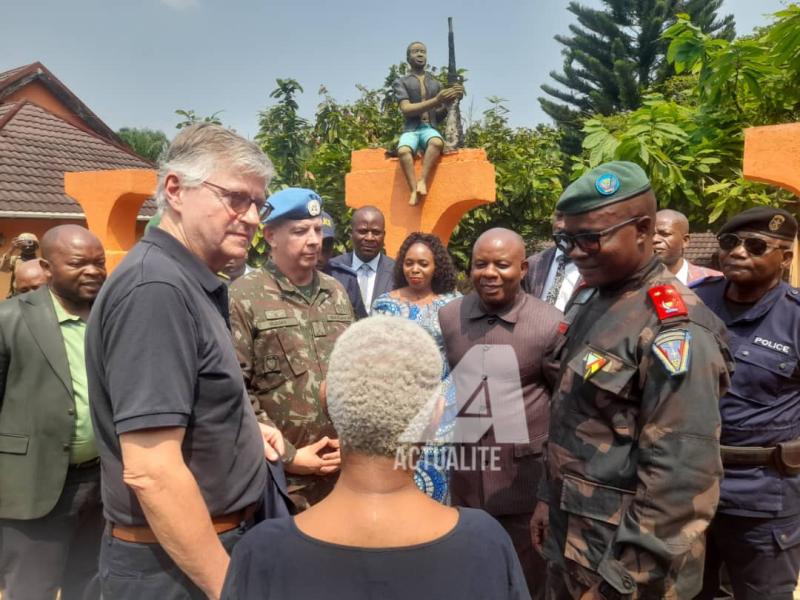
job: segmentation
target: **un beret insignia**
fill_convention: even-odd
[[[321,206],[318,200],[312,199],[307,203],[307,207],[308,214],[312,217],[318,216],[321,212]]]
[[[604,196],[610,196],[616,193],[619,189],[621,185],[620,179],[613,173],[607,172],[600,175],[595,182],[595,187],[598,192],[599,193]]]

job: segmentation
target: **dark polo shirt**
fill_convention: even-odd
[[[155,227],[132,249],[105,284],[92,309],[86,336],[86,358],[93,423],[102,464],[102,494],[106,519],[129,526],[147,523],[133,491],[123,482],[119,434],[159,427],[184,427],[186,431],[182,446],[183,458],[197,482],[212,517],[234,512],[261,500],[267,477],[261,434],[246,392],[229,332],[227,287],[206,265],[169,234]]]
[[[550,305],[520,290],[512,306],[499,313],[484,309],[477,294],[473,292],[448,304],[439,311],[446,356],[451,370],[457,369],[460,361],[472,347],[478,346],[486,353],[494,346],[510,346],[516,355],[529,439],[529,444],[497,444],[492,428],[478,441],[478,446],[499,448],[499,470],[479,469],[453,471],[451,478],[451,494],[454,505],[484,508],[492,515],[506,515],[532,512],[535,504],[536,490],[541,472],[540,454],[548,431],[550,388],[558,373],[558,364],[551,361],[548,356],[557,339],[562,313]],[[468,378],[476,384],[483,376],[490,386],[493,373],[490,367],[485,374]],[[475,389],[457,389],[458,398],[470,398]],[[502,386],[507,386],[506,374],[502,373]],[[465,378],[454,377],[457,386]],[[489,358],[483,364],[492,364]]]

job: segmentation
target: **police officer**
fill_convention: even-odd
[[[555,208],[565,214],[564,231],[553,235],[557,244],[576,264],[585,283],[568,304],[560,329],[564,336],[553,351],[562,364],[552,401],[549,440],[546,454],[548,478],[539,489],[540,502],[534,516],[534,540],[548,561],[548,598],[612,599],[625,598],[691,598],[700,590],[703,553],[703,533],[716,508],[721,470],[718,441],[720,422],[718,403],[730,380],[722,323],[659,262],[652,249],[656,202],[649,180],[639,166],[626,162],[612,162],[591,169],[567,188]]]
[[[725,471],[719,508],[709,529],[703,592],[699,598],[712,598],[716,589],[720,564],[726,564],[736,599],[792,599],[800,568],[800,368],[800,291],[781,280],[793,257],[791,246],[797,232],[797,220],[786,210],[757,206],[730,219],[719,232],[720,262],[724,276],[704,280],[694,287],[695,292],[728,326],[730,347],[735,356],[736,368],[729,391],[721,398],[722,428],[722,458]]]
[[[290,494],[298,509],[302,510],[320,500],[332,489],[339,463],[338,441],[331,422],[320,406],[319,390],[335,340],[355,318],[349,300],[340,283],[316,269],[322,237],[321,199],[314,191],[298,188],[287,188],[269,197],[263,235],[271,248],[271,256],[264,269],[252,272],[239,279],[230,287],[231,327],[236,350],[250,397],[260,421],[275,424],[282,433],[286,443],[285,466]]]

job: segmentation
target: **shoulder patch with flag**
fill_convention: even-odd
[[[681,375],[687,372],[689,366],[691,354],[691,335],[689,331],[682,329],[671,329],[658,334],[654,340],[652,348],[655,355],[665,368],[671,377]]]
[[[587,380],[593,375],[600,370],[608,363],[608,359],[601,355],[593,351],[588,351],[584,357],[583,363],[584,369],[584,374],[583,378],[585,382]]]

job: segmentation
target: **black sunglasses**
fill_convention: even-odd
[[[252,203],[255,205],[259,215],[263,220],[272,210],[271,205],[267,202],[265,198],[253,198],[247,193],[229,190],[219,185],[206,181],[201,183],[208,188],[229,208],[237,215],[244,215],[249,209]]]
[[[576,246],[589,255],[600,251],[602,238],[611,235],[626,225],[636,222],[642,217],[636,216],[601,231],[572,234],[561,232],[554,233],[552,237],[556,245],[563,253],[568,255]]]
[[[718,236],[717,239],[721,250],[729,252],[742,245],[749,255],[754,256],[761,256],[772,250],[780,249],[781,245],[776,245],[770,244],[766,241],[760,238],[752,237],[741,237],[733,233],[726,233]]]

